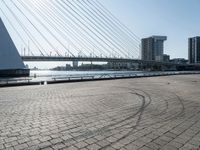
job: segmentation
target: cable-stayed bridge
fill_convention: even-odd
[[[59,0],[55,1],[51,0],[34,1],[30,0],[1,0],[1,14],[4,21],[9,27],[10,31],[14,37],[14,41],[20,50],[21,55],[32,56],[56,56],[79,57],[87,57],[120,58],[139,59],[140,46],[139,48],[140,39],[99,2],[96,0]]]
[[[21,56],[24,61],[88,61],[111,62],[120,62],[137,63],[145,65],[154,65],[175,66],[180,64],[167,63],[150,61],[144,61],[140,59],[140,38],[136,35],[118,19],[104,6],[97,0],[39,0],[35,1],[31,0],[1,0],[0,11],[1,17],[7,28]]]

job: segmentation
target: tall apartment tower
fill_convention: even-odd
[[[200,63],[200,37],[199,36],[195,37],[189,38],[188,43],[188,48],[189,46],[188,51],[188,57],[189,63]]]
[[[164,47],[164,41],[168,39],[167,38],[166,36],[153,36],[146,38],[142,39],[141,44],[142,45],[141,50],[142,60],[157,61],[163,61]]]

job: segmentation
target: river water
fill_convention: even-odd
[[[123,74],[132,73],[141,73],[144,71],[59,71],[43,70],[32,70],[30,73],[31,77],[32,76],[36,75],[41,77],[42,76],[63,76],[78,75],[86,75],[90,74],[94,75],[105,74],[114,74],[121,73],[119,74],[125,73]]]
[[[31,77],[33,81],[45,81],[52,80],[56,78],[69,77],[73,78],[84,77],[93,76],[97,78],[103,76],[105,76],[109,77],[115,76],[135,74],[142,74],[146,72],[142,71],[60,71],[42,70],[32,70],[30,73],[30,77]]]

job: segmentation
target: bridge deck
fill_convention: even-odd
[[[190,65],[196,66],[200,66],[200,64],[180,64],[168,62],[151,61],[147,61],[138,59],[133,59],[117,58],[109,58],[93,57],[71,57],[49,56],[22,56],[23,61],[78,61],[99,62],[118,62],[135,63],[151,64],[160,65],[167,65],[186,66],[192,66]]]

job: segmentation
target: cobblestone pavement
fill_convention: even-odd
[[[191,149],[197,150],[200,145],[200,75],[186,75],[184,76],[175,76],[146,78],[105,81],[60,84],[40,86],[35,86],[4,88],[0,88],[0,149],[18,150],[25,149],[38,150],[36,149],[53,150],[61,149],[66,150],[98,150],[133,150],[137,149],[144,150],[155,150],[159,149],[168,150],[177,150],[175,149],[187,150]]]

